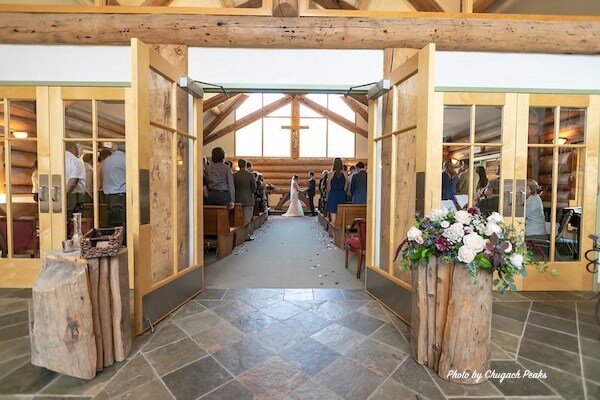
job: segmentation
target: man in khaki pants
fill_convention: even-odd
[[[252,228],[250,223],[252,220],[255,202],[256,182],[253,174],[247,170],[247,161],[241,158],[238,162],[239,171],[234,174],[235,198],[235,203],[241,203],[243,212],[244,222],[246,225],[246,241],[253,240],[251,234]]]

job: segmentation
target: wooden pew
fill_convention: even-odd
[[[242,207],[242,203],[235,203],[233,209],[229,213],[229,222],[231,227],[235,227],[237,229],[234,234],[234,247],[243,244],[245,240],[245,228],[246,224],[244,222]]]
[[[233,227],[230,224],[228,207],[222,206],[204,205],[204,236],[206,241],[216,243],[217,247],[217,257],[219,260],[231,254],[233,249],[234,237],[239,228]]]
[[[333,239],[335,245],[341,249],[344,249],[344,242],[345,228],[352,223],[357,218],[366,218],[366,205],[344,204],[338,205],[337,214],[335,225],[330,222],[328,224],[328,233]]]

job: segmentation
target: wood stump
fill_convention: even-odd
[[[434,369],[441,378],[457,383],[470,384],[479,383],[486,379],[477,380],[473,372],[484,373],[489,368],[491,359],[492,274],[480,270],[475,283],[464,265],[439,262],[435,257],[431,257],[426,266],[412,269],[411,355],[417,362]],[[457,371],[452,375],[450,371]]]

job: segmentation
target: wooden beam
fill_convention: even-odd
[[[350,97],[367,107],[368,107],[368,99],[366,95],[362,94],[350,94],[349,97]]]
[[[361,10],[365,10],[369,9],[369,8],[371,1],[372,0],[357,0],[356,7],[357,9]]]
[[[154,6],[167,6],[174,0],[144,0],[144,2],[139,6],[145,6],[149,7]]]
[[[461,0],[461,12],[469,14],[474,12],[474,4],[473,0]]]
[[[491,12],[498,13],[502,13],[506,12],[520,0],[499,0],[493,7],[490,11]]]
[[[360,136],[368,137],[368,132],[345,118],[321,105],[305,97],[299,97],[299,101],[306,106],[319,114],[324,117],[332,121],[350,131],[362,135]]]
[[[217,106],[222,103],[230,99],[230,97],[229,97],[223,93],[220,93],[204,101],[203,104],[204,109],[210,109]]]
[[[221,115],[222,112],[220,108],[217,106],[218,107],[214,107],[209,110],[213,115],[217,116]]]
[[[207,125],[203,132],[203,136],[206,137],[212,132],[234,111],[246,101],[249,96],[245,94],[238,94],[235,98],[221,113],[218,117],[214,119],[211,123]]]
[[[287,17],[285,18],[294,17],[298,17],[299,13],[298,12],[298,0],[273,0],[273,11],[272,15],[275,17]]]
[[[311,0],[315,3],[325,9],[334,9],[353,10],[357,10],[357,8],[349,3],[343,0]]]
[[[101,7],[90,7],[95,13],[73,13],[3,12],[0,6],[0,43],[13,44],[96,44],[127,45],[136,37],[148,43],[169,43],[203,47],[228,47],[234,45],[240,48],[335,48],[373,49],[394,48],[421,48],[430,43],[436,43],[436,49],[444,51],[491,51],[547,53],[600,54],[600,18],[573,16],[522,16],[495,14],[417,13],[396,13],[394,18],[306,17],[284,19],[264,16],[233,16],[166,14],[153,14],[150,19],[146,13],[111,14],[100,12]]]
[[[482,13],[486,12],[493,6],[500,1],[496,0],[476,0],[473,5],[473,12],[478,13]]]
[[[285,97],[267,105],[256,111],[244,117],[232,124],[216,132],[209,136],[204,138],[204,144],[209,143],[229,133],[242,128],[250,124],[283,107],[292,102],[292,96],[286,95]]]
[[[433,12],[444,12],[444,10],[439,4],[436,0],[408,0],[411,5],[418,11]]]
[[[368,122],[368,113],[366,109],[356,100],[348,96],[342,95],[341,98],[356,114],[360,115],[365,122]]]
[[[235,4],[233,0],[220,0],[221,6],[224,8],[235,8]]]
[[[243,3],[239,4],[241,5],[236,6],[236,8],[258,8],[262,7],[262,0],[248,0]]]

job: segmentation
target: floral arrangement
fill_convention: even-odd
[[[475,281],[479,270],[497,272],[498,276],[493,283],[501,294],[507,290],[516,290],[513,279],[517,275],[527,276],[525,265],[533,265],[541,272],[547,272],[547,266],[534,261],[532,251],[527,248],[522,235],[511,226],[505,224],[502,216],[497,211],[485,217],[477,207],[472,207],[467,210],[452,212],[445,209],[432,210],[429,216],[417,218],[413,226],[409,229],[406,240],[397,248],[396,257],[405,268],[415,267],[419,265],[426,265],[430,257],[434,256],[444,261],[463,263]]]

